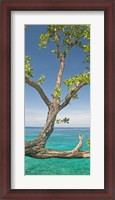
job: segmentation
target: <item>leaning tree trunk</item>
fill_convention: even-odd
[[[35,139],[35,140],[28,142],[26,142],[25,148],[27,149],[24,151],[29,152],[30,152],[33,147],[36,146],[36,148],[41,149],[41,148],[45,148],[46,143],[49,137],[53,131],[54,129],[55,120],[58,112],[59,112],[59,105],[58,107],[54,104],[52,103],[49,109],[47,118],[46,123],[39,135],[38,138]]]
[[[26,142],[25,149],[25,155],[28,156],[36,158],[49,158],[53,157],[64,158],[75,158],[79,157],[84,158],[90,157],[90,152],[88,151],[80,151],[80,150],[82,146],[84,137],[79,135],[79,143],[74,149],[67,151],[54,150],[45,148],[46,143],[49,137],[53,131],[54,129],[54,125],[57,114],[59,111],[59,107],[53,104],[52,104],[49,110],[48,115],[45,126],[44,127],[40,133],[37,139],[34,140],[30,142]]]

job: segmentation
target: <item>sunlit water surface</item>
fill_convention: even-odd
[[[66,158],[53,158],[41,159],[37,159],[25,156],[25,175],[90,175],[90,158],[70,158],[72,159]],[[54,132],[52,134],[47,142],[46,148],[49,148],[59,150],[70,150],[74,148],[78,143],[79,141],[78,136],[79,134],[84,135],[84,142],[82,148],[84,150],[89,150],[89,148],[87,145],[87,141],[90,137],[90,129],[88,128],[55,128]],[[25,129],[25,139],[26,141],[30,141],[36,138],[40,132],[41,128],[27,127]]]

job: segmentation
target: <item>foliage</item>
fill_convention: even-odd
[[[74,99],[78,99],[78,94],[77,93],[73,95],[72,98],[72,99],[76,100]]]
[[[51,52],[57,55],[58,58],[60,58],[59,52],[60,53],[65,56],[67,55],[67,54],[73,46],[77,46],[82,49],[86,56],[84,62],[85,63],[89,63],[90,61],[90,25],[49,25],[48,24],[46,33],[42,33],[40,36],[39,44],[38,44],[40,48],[46,48],[47,45],[49,41],[51,41],[56,45],[56,49],[52,49]],[[72,90],[73,90],[79,81],[80,82],[84,82],[84,80],[86,84],[89,84],[89,75],[85,77],[85,75],[77,75],[73,77],[71,77],[67,80],[64,81],[65,85],[67,85],[71,91]],[[30,65],[30,57],[28,56],[26,56],[25,65],[25,73],[28,78],[32,77],[33,73],[33,71]],[[55,88],[54,95],[54,97],[59,98],[61,94],[61,89],[59,88]],[[38,81],[38,84],[42,84],[44,81],[44,75],[42,75]],[[25,24],[25,30],[28,28],[27,24],[26,26]],[[86,66],[86,69],[89,69],[89,66]],[[77,98],[77,95],[75,95],[74,98]],[[61,47],[61,49],[59,49],[59,44]]]
[[[61,55],[66,56],[70,50],[73,46],[77,46],[82,49],[85,55],[85,60],[82,62],[86,63],[90,63],[90,25],[48,25],[47,28],[47,32],[43,34],[40,35],[40,39],[39,44],[38,44],[40,48],[46,48],[47,45],[49,41],[53,42],[56,46],[56,48],[51,50],[52,53],[56,54],[59,59],[61,59]],[[86,74],[80,74],[82,75],[77,75],[73,77],[71,77],[67,80],[64,81],[64,84],[68,86],[68,87],[71,91],[75,89],[76,86],[80,83],[89,84],[90,82],[90,76],[89,74],[85,75]],[[61,88],[55,88],[53,96],[58,99],[61,95]],[[72,98],[75,99],[79,98],[78,97],[76,93]],[[85,66],[87,67],[85,68],[89,70],[89,66]]]
[[[58,119],[54,122],[57,124],[63,123],[67,123],[68,125],[69,121],[69,118],[65,117],[64,119]]]
[[[41,75],[37,82],[38,85],[44,84],[43,83],[45,79],[45,76],[43,75]]]
[[[61,43],[63,47],[61,53],[64,55],[66,55],[73,46],[77,46],[81,48],[83,48],[82,49],[86,55],[85,61],[83,62],[89,62],[90,50],[90,43],[89,45],[90,38],[90,25],[48,25],[46,33],[40,35],[40,40],[38,46],[41,48],[46,48],[47,45],[49,41],[50,40],[57,45],[59,44],[57,43]],[[59,53],[56,46],[56,49],[52,49],[51,52],[57,54],[57,57],[60,58]]]
[[[70,79],[64,80],[64,84],[67,86],[70,91],[71,91],[75,90],[76,86],[83,83],[85,84],[89,84],[90,82],[90,74],[89,73],[86,73],[78,75],[68,78]],[[73,97],[74,99],[77,98],[78,98],[78,96],[76,93]]]
[[[42,48],[46,48],[46,46],[49,40],[49,36],[51,36],[47,33],[48,34],[41,34],[40,36],[40,40],[39,47]]]
[[[90,74],[88,73],[84,74],[86,73],[79,75],[78,75],[71,77],[68,79],[64,81],[64,84],[68,86],[70,90],[74,90],[77,84],[78,85],[79,83],[83,83],[88,84],[90,83]]]
[[[54,95],[52,95],[56,98],[59,98],[61,95],[61,88],[57,87],[56,87],[54,91]]]
[[[57,55],[58,58],[61,59],[62,54],[65,58],[73,46],[76,46],[82,49],[85,55],[85,60],[82,62],[87,63],[86,68],[89,72],[90,54],[90,25],[48,25],[47,28],[46,33],[43,33],[40,35],[39,44],[38,44],[40,48],[46,48],[47,45],[49,41],[53,43],[55,43],[54,44],[56,48],[52,49],[51,52]],[[67,79],[68,80],[64,80],[64,84],[67,86],[70,91],[74,91],[77,86],[83,83],[84,84],[89,84],[90,82],[90,73],[83,73],[85,74],[76,75]],[[26,56],[25,59],[25,76],[29,78],[31,78],[33,75],[33,70],[31,67],[30,62],[31,58],[28,56]],[[53,95],[54,98],[60,98],[61,94],[61,87],[55,87]],[[42,76],[38,79],[37,84],[40,85],[44,83],[45,77],[44,75],[40,75]],[[78,94],[76,93],[77,94],[73,93],[75,94],[71,97],[74,99],[78,99]],[[25,25],[25,30],[29,28],[27,27],[29,26]]]
[[[90,139],[88,139],[87,144],[88,147],[90,147]]]
[[[28,25],[25,25],[25,30],[29,29],[28,28]]]
[[[29,78],[33,77],[33,69],[31,67],[30,63],[31,59],[30,56],[25,56],[25,75],[28,79]]]

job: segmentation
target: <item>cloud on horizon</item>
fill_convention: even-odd
[[[90,127],[90,112],[86,111],[76,111],[70,110],[72,111],[68,110],[70,111],[63,111],[58,114],[57,119],[64,119],[62,118],[66,117],[70,118],[70,123],[68,124],[64,124],[56,125],[56,127],[60,126],[73,127]],[[39,127],[44,125],[46,121],[47,113],[46,111],[40,110],[36,111],[38,110],[29,110],[27,111],[26,109],[25,114],[25,126],[34,127]]]

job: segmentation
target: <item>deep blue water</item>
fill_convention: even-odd
[[[32,158],[25,156],[25,175],[90,175],[90,158],[70,158],[72,159],[66,158],[56,158],[38,159]],[[55,128],[54,132],[52,134],[47,142],[46,148],[50,148],[60,150],[70,150],[74,148],[78,143],[79,141],[78,136],[79,134],[84,135],[84,140],[82,148],[84,150],[89,150],[89,148],[87,145],[87,141],[90,137],[90,129],[88,128]],[[26,141],[30,141],[36,138],[40,132],[41,128],[27,127],[25,129],[25,139]]]

